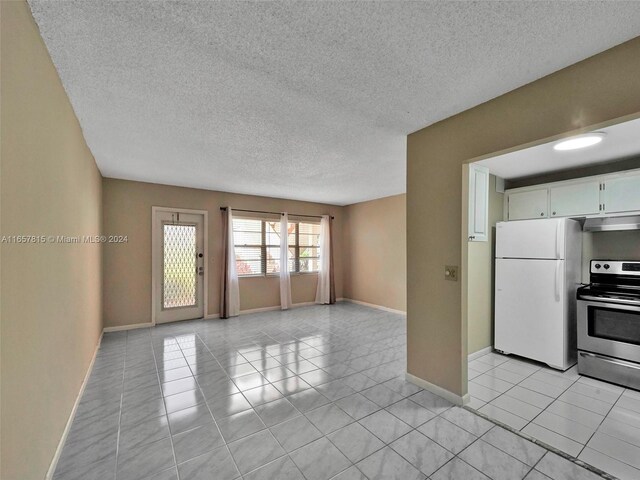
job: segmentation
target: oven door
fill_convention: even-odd
[[[578,300],[577,304],[578,334],[578,349],[584,351],[603,354],[608,356],[640,363],[640,305],[620,304],[600,301]]]

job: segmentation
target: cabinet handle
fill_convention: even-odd
[[[552,214],[555,215],[556,215],[556,214],[555,210]]]
[[[476,237],[472,235],[472,236],[467,237],[470,239],[468,240],[474,240],[475,238]]]
[[[544,216],[544,212],[541,212],[540,216]]]

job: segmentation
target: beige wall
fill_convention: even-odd
[[[1,247],[2,261],[1,284],[1,425],[2,480],[40,480],[45,476],[86,373],[101,332],[101,248],[97,245],[24,244],[20,245],[3,243]],[[98,235],[101,227],[101,176],[85,143],[80,127],[26,3],[2,1],[0,5],[1,27],[1,158],[1,235]]]
[[[497,222],[503,220],[503,194],[496,192],[496,177],[490,174],[489,197],[489,237],[487,242],[467,242],[468,254],[467,281],[468,291],[467,310],[468,332],[468,353],[474,353],[493,344],[493,314],[494,280],[495,234],[495,226]]]
[[[334,214],[335,273],[336,295],[341,298],[343,290],[341,262],[336,260],[342,258],[342,207],[321,204],[235,194],[113,179],[103,179],[103,200],[104,234],[128,235],[128,244],[106,244],[103,249],[104,271],[104,324],[109,327],[151,322],[151,207],[155,206],[207,210],[209,215],[208,236],[209,240],[208,291],[208,314],[217,314],[219,310],[219,294],[221,259],[221,222],[220,207],[225,206],[241,209],[250,209],[313,215]],[[241,310],[246,310],[280,305],[278,277],[240,278],[240,292]],[[311,302],[315,300],[317,274],[292,275],[292,298],[294,303]]]
[[[344,297],[406,312],[406,195],[402,194],[347,206],[344,210],[344,253],[343,257],[344,279]]]
[[[443,270],[445,264],[461,265],[462,164],[474,158],[537,141],[577,129],[640,113],[640,37],[464,112],[409,135],[407,149],[407,255],[409,259],[407,276],[408,294],[408,372],[461,396],[467,392],[466,359],[467,353],[466,314],[462,316],[461,282],[444,281]]]

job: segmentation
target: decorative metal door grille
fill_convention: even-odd
[[[196,295],[197,289],[196,240],[196,225],[183,225],[163,224],[164,245],[163,256],[164,263],[163,300],[163,308],[171,308],[193,306],[197,303]]]

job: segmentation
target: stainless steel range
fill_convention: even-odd
[[[640,390],[640,261],[620,261],[592,260],[590,264],[590,284],[577,290],[578,356],[578,373]]]

